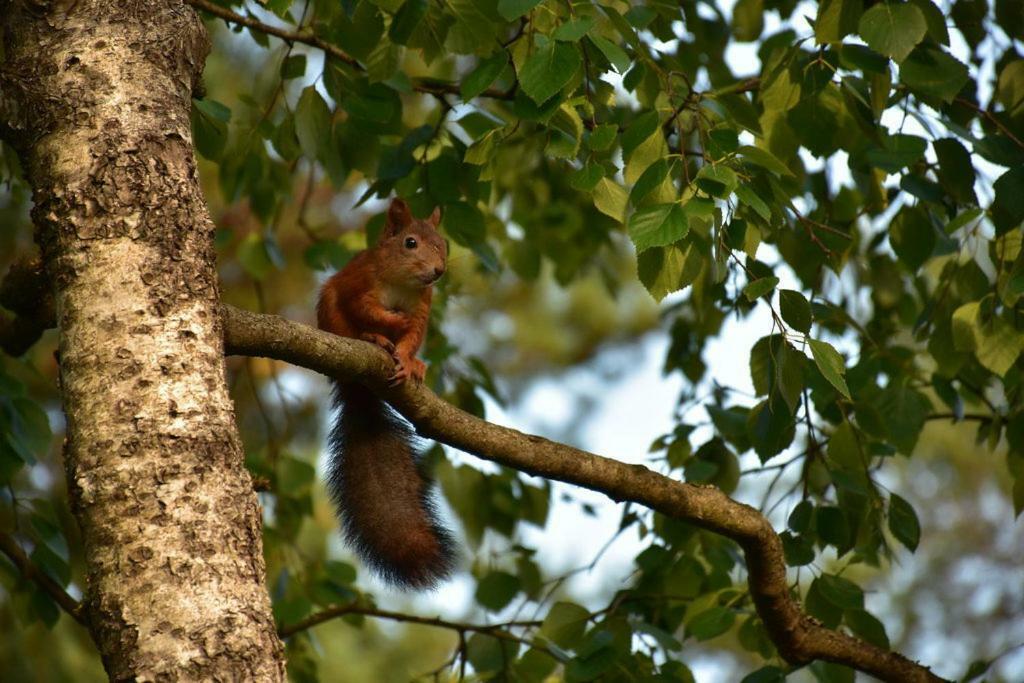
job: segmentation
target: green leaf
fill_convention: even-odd
[[[365,59],[367,77],[370,83],[379,83],[391,79],[397,72],[402,54],[402,48],[387,38],[383,38]]]
[[[625,214],[628,196],[624,188],[608,178],[601,178],[593,189],[593,201],[598,210],[621,223],[625,221]]]
[[[996,180],[993,186],[995,193],[995,200],[992,204],[990,210],[997,234],[1002,234],[1018,226],[1024,219],[1024,193],[1020,188],[1024,187],[1024,164],[1007,171]]]
[[[569,21],[560,25],[552,34],[551,37],[556,40],[572,42],[576,42],[586,34],[595,23],[595,18],[591,16],[581,16],[573,18]]]
[[[622,154],[624,159],[629,159],[640,145],[658,131],[660,125],[658,113],[654,111],[647,111],[638,115],[625,129],[621,137]]]
[[[739,683],[784,683],[786,678],[785,672],[776,666],[768,665],[754,671],[743,678]]]
[[[569,184],[574,188],[581,191],[589,192],[593,191],[597,184],[605,175],[605,170],[601,165],[594,163],[590,163],[570,174],[569,179]],[[623,212],[625,207],[623,204]]]
[[[631,64],[631,60],[628,55],[621,47],[602,37],[592,33],[589,38],[605,57],[615,68],[620,74],[624,74],[629,68]]]
[[[805,535],[797,535],[785,530],[780,536],[783,546],[784,555],[785,561],[788,566],[795,567],[805,566],[813,562],[815,558],[814,548],[812,542]]]
[[[857,30],[858,22],[862,12],[863,0],[823,0],[819,7],[818,16],[814,26],[816,41],[820,44],[841,43],[843,38]]]
[[[701,271],[704,260],[698,248],[691,244],[683,248],[676,245],[651,248],[638,255],[638,275],[642,283],[656,301],[660,301],[670,293],[683,289],[694,281]]]
[[[912,506],[903,498],[895,494],[891,494],[890,501],[888,523],[890,530],[897,539],[912,552],[916,551],[920,538],[920,522]]]
[[[924,37],[928,28],[924,15],[917,6],[907,3],[881,3],[872,7],[861,16],[859,23],[859,32],[869,47],[900,62],[907,58],[913,49]]]
[[[652,247],[669,245],[684,237],[690,228],[687,219],[679,205],[674,204],[662,204],[642,209],[634,213],[629,219],[628,232],[636,248],[638,253]]]
[[[333,44],[343,45],[346,52],[359,60],[365,60],[371,52],[379,43],[384,31],[384,23],[379,11],[371,2],[361,2],[357,6],[350,19],[342,13],[334,27]]]
[[[295,130],[295,123],[293,114],[287,112],[274,132],[272,140],[274,148],[282,158],[289,162],[294,161],[301,155],[301,149],[299,145]]]
[[[866,469],[865,457],[861,449],[855,429],[849,421],[844,421],[833,433],[828,445],[826,465],[836,484],[861,495],[867,495],[870,483]],[[838,479],[837,474],[842,474],[842,480]]]
[[[393,14],[397,12],[403,4],[404,0],[367,0],[368,2],[381,8],[389,13]]]
[[[575,108],[563,102],[549,121],[549,130],[550,136],[545,151],[554,158],[571,159],[575,157],[579,149],[584,127],[581,119]]]
[[[357,573],[355,567],[345,562],[332,560],[328,561],[324,564],[324,570],[327,577],[332,581],[341,585],[351,585],[355,583],[357,577]]]
[[[328,148],[331,142],[331,113],[326,103],[317,91],[314,86],[307,86],[303,91],[296,106],[295,115],[295,125],[296,135],[304,155],[311,160],[319,159],[324,150]]]
[[[923,138],[916,136],[900,134],[882,137],[882,146],[869,148],[864,156],[868,162],[877,167],[890,173],[895,173],[904,168],[911,166],[923,158],[927,148],[927,141]]]
[[[770,398],[763,401],[753,408],[748,417],[747,426],[748,434],[755,451],[763,464],[789,446],[795,437],[795,425],[793,416],[786,402],[776,397],[773,402]]]
[[[759,216],[765,221],[769,221],[771,217],[771,210],[767,203],[747,184],[741,184],[736,187],[735,191],[736,195],[740,202],[750,207]]]
[[[374,125],[397,123],[401,116],[401,102],[397,92],[383,84],[376,84],[356,93],[352,93],[341,101],[341,105],[354,119]]]
[[[962,679],[961,679],[963,683],[967,683],[976,679],[982,676],[991,668],[993,661],[991,660],[974,660],[969,666]]]
[[[748,145],[739,146],[738,153],[749,162],[762,167],[780,176],[793,176],[792,171],[769,151]]]
[[[469,101],[484,92],[500,75],[508,63],[508,52],[504,50],[498,50],[490,57],[480,62],[474,70],[465,77],[460,86],[460,95],[464,101]]]
[[[882,622],[865,610],[846,610],[844,614],[844,620],[854,633],[868,642],[878,647],[886,650],[890,649],[890,644]]]
[[[863,592],[857,584],[841,577],[829,574],[823,574],[815,580],[823,597],[835,606],[845,610],[863,610],[864,600]]]
[[[10,404],[11,408],[9,442],[22,458],[29,462],[33,462],[33,457],[41,457],[45,455],[50,446],[52,435],[50,424],[45,411],[33,400],[19,396],[11,399]],[[0,426],[2,426],[2,414],[0,414]]]
[[[41,590],[32,590],[29,599],[29,604],[32,614],[40,620],[49,628],[53,628],[59,620],[62,611],[49,595]]]
[[[734,6],[732,15],[733,27],[733,34],[737,41],[746,42],[755,41],[761,35],[764,25],[764,0],[739,0]]]
[[[844,377],[846,369],[844,360],[832,345],[827,342],[813,339],[808,339],[814,361],[819,370],[828,382],[847,399],[852,399]]]
[[[4,485],[8,485],[16,474],[27,464],[25,459],[19,454],[18,449],[9,443],[7,439],[0,438],[0,484]]]
[[[973,352],[978,346],[977,338],[980,334],[980,323],[979,319],[980,309],[980,302],[972,302],[962,305],[955,310],[952,317],[952,334],[955,348],[959,351]]]
[[[668,162],[664,159],[659,159],[650,165],[639,177],[630,192],[630,202],[636,205],[642,200],[652,191],[661,184],[668,175],[669,169]]]
[[[885,389],[875,402],[889,433],[890,439],[902,453],[909,455],[913,450],[927,417],[932,411],[932,404],[925,395],[903,383],[893,381]]]
[[[1014,365],[1024,349],[1024,332],[1015,325],[1008,317],[1012,319],[1012,314],[1005,313],[995,317],[980,328],[980,337],[975,353],[979,363],[997,376],[1004,377]]]
[[[568,683],[579,683],[597,679],[616,663],[616,653],[611,647],[602,649],[592,658],[574,657],[565,665],[564,674],[564,680]]]
[[[947,19],[942,10],[931,0],[911,0],[909,1],[921,10],[927,25],[927,36],[937,43],[949,46],[949,36],[946,24]]]
[[[559,660],[551,656],[548,652],[535,648],[529,648],[514,665],[515,676],[510,680],[537,681],[546,681],[558,664]]]
[[[475,142],[467,149],[463,159],[464,163],[475,165],[483,165],[491,161],[496,140],[496,131],[490,131]]]
[[[766,295],[773,291],[779,282],[779,278],[775,277],[762,277],[749,282],[743,289],[743,294],[749,301],[753,302],[758,298]]]
[[[900,80],[909,87],[912,92],[931,104],[950,103],[969,80],[969,74],[966,66],[944,51],[933,45],[921,45],[900,66]]]
[[[844,554],[852,543],[850,525],[845,514],[839,507],[826,505],[818,508],[816,516],[818,535],[821,541],[836,548],[840,557]]]
[[[393,43],[405,46],[428,10],[428,0],[405,0],[392,20],[389,32],[389,37]]]
[[[527,13],[533,8],[540,3],[541,0],[498,0],[497,7],[498,12],[506,21],[512,21]]]
[[[937,174],[943,189],[957,202],[961,204],[973,204],[977,202],[974,187],[976,177],[970,154],[961,142],[953,138],[943,138],[932,142],[939,165]]]
[[[623,175],[626,182],[634,184],[638,182],[642,174],[653,164],[665,160],[668,152],[664,137],[661,132],[657,131],[635,148],[632,153],[628,156]]]
[[[515,658],[518,649],[518,644],[479,633],[475,633],[466,640],[466,658],[478,675],[504,671]],[[484,678],[491,678],[485,674]]]
[[[1021,113],[1021,109],[1024,105],[1024,59],[1017,59],[1005,65],[999,75],[997,92],[999,99],[1012,117]]]
[[[263,280],[274,268],[274,264],[266,247],[264,239],[257,233],[249,233],[238,246],[237,257],[244,270],[255,280]]]
[[[307,63],[305,55],[300,54],[296,55],[291,55],[282,62],[280,71],[282,79],[288,80],[302,77],[305,73]]]
[[[786,121],[795,133],[799,141],[814,155],[820,157],[829,156],[840,148],[842,141],[840,137],[840,120],[845,114],[843,101],[834,85],[830,84],[816,94],[805,98],[787,113]]]
[[[499,611],[509,604],[520,590],[520,581],[516,576],[502,571],[492,571],[482,578],[478,584],[475,596],[477,602],[490,611],[495,612]]]
[[[664,650],[673,652],[681,650],[684,646],[678,640],[665,630],[644,621],[637,621],[632,625],[635,631],[652,636]]]
[[[211,99],[192,99],[191,121],[196,149],[203,157],[213,160],[219,160],[223,153],[227,140],[228,133],[227,124],[230,119],[231,111],[224,105]]]
[[[783,320],[795,330],[809,334],[812,322],[811,306],[802,293],[793,290],[783,289],[779,291],[780,301],[780,310]]]
[[[836,606],[823,595],[821,588],[821,582],[820,578],[816,578],[811,583],[808,589],[805,599],[805,606],[809,614],[823,622],[826,627],[834,628],[838,626],[842,618],[843,610]]]
[[[687,631],[689,635],[696,638],[700,641],[708,640],[729,631],[735,620],[735,614],[729,609],[719,606],[715,606],[701,612],[687,622]]]
[[[696,181],[699,188],[708,194],[717,197],[727,197],[736,189],[739,182],[737,175],[732,169],[724,165],[709,165],[702,166],[697,175]]]
[[[555,602],[544,619],[540,632],[546,638],[560,647],[567,649],[575,649],[581,642],[590,616],[590,612],[577,604],[569,602]]]
[[[900,260],[912,271],[916,272],[928,259],[933,253],[937,239],[937,234],[926,211],[919,206],[904,206],[890,224],[889,233],[890,244]]]
[[[1013,366],[1024,349],[1024,331],[1018,329],[1014,323],[1002,315],[998,315],[987,321],[982,320],[980,302],[972,302],[957,308],[952,317],[952,331],[955,348],[959,351],[973,351],[980,364],[984,367],[1000,377],[1004,376]]]
[[[590,132],[589,137],[588,145],[591,150],[598,151],[604,151],[610,148],[618,134],[618,127],[613,124],[603,124],[596,127]]]
[[[290,457],[283,457],[278,461],[277,474],[277,483],[281,490],[291,493],[298,492],[309,488],[315,480],[316,471],[312,464],[305,461]]]
[[[545,102],[567,85],[582,64],[578,49],[574,44],[552,41],[546,46],[537,50],[524,64],[519,73],[520,87],[537,105]]]
[[[496,271],[498,260],[496,255],[486,239],[486,227],[483,214],[477,207],[466,202],[456,202],[446,205],[442,215],[441,227],[454,241],[472,250],[486,267],[492,271]]]
[[[749,362],[752,383],[756,397],[768,395],[775,383],[774,359],[783,341],[779,335],[761,337],[752,347]]]

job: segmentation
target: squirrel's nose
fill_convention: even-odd
[[[435,266],[434,271],[434,278],[437,279],[443,275],[445,271],[445,266]]]

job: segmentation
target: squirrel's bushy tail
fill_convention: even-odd
[[[433,587],[451,573],[453,566],[453,544],[450,533],[438,522],[432,495],[432,483],[421,472],[415,447],[415,435],[408,424],[369,390],[359,385],[335,382],[333,404],[341,410],[335,418],[328,442],[329,454],[327,487],[339,511],[346,538],[360,558],[389,582],[402,587],[420,589]]]

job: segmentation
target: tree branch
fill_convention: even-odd
[[[33,582],[66,612],[79,623],[88,628],[88,622],[81,603],[74,599],[55,581],[47,574],[38,568],[10,534],[0,531],[0,549],[12,562],[24,578]]]
[[[264,23],[250,16],[243,15],[205,0],[184,0],[195,8],[222,19],[227,22],[242,26],[280,39],[290,44],[299,43],[313,47],[359,71],[365,71],[365,67],[355,58],[336,45],[325,40],[311,31],[293,31]],[[460,84],[429,78],[413,78],[412,85],[413,89],[424,94],[460,94]],[[495,88],[488,88],[479,95],[486,98],[508,100],[514,99],[514,90],[506,91]]]
[[[451,621],[438,618],[431,618],[363,606],[356,604],[345,604],[326,608],[293,624],[284,626],[279,629],[279,635],[283,638],[287,638],[297,633],[342,616],[354,614],[437,627],[462,632],[475,632],[487,634],[497,638],[524,642],[523,638],[504,631],[511,627],[541,627],[542,621],[514,621],[490,625]]]
[[[365,342],[338,337],[280,317],[243,311],[226,305],[222,307],[226,353],[273,358],[311,369],[326,375],[364,383],[398,409],[423,435],[497,463],[535,475],[568,483],[603,493],[616,501],[632,501],[732,539],[742,547],[746,556],[750,594],[773,642],[784,658],[795,665],[819,659],[842,664],[885,680],[904,683],[943,680],[913,661],[844,633],[827,628],[803,612],[789,590],[781,541],[768,520],[755,509],[733,500],[714,486],[698,486],[676,481],[639,465],[631,465],[481,420],[445,402],[421,384],[408,383],[391,390],[385,382],[393,370],[391,360],[384,352]]]

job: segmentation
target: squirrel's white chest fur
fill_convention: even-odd
[[[380,295],[379,300],[382,306],[389,310],[396,311],[400,311],[408,313],[413,311],[419,303],[422,294],[422,290],[414,287],[405,287],[398,285],[389,284],[380,288]]]

